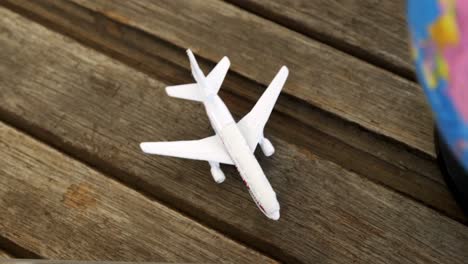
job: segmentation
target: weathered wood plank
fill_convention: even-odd
[[[228,1],[252,12],[279,23],[304,34],[317,39],[377,65],[408,77],[413,78],[413,67],[409,54],[405,13],[405,0],[389,1],[359,0],[329,1],[325,0],[273,1],[249,0],[228,0]]]
[[[2,116],[52,144],[118,177],[122,180],[199,220],[285,261],[349,263],[351,261],[381,263],[405,262],[410,263],[462,263],[467,258],[468,232],[466,227],[394,192],[390,191],[315,155],[312,150],[292,144],[273,132],[272,140],[277,146],[277,155],[272,159],[260,159],[279,195],[282,206],[282,219],[278,222],[268,221],[256,209],[232,167],[225,168],[228,179],[224,185],[214,185],[209,175],[207,165],[200,162],[141,155],[137,143],[144,140],[184,139],[202,137],[212,133],[200,107],[191,103],[167,98],[162,89],[166,84],[147,76],[7,11],[0,8],[0,40],[2,47],[0,70],[1,75],[15,77],[0,79],[0,106]],[[282,117],[275,113],[272,120],[275,124]],[[160,67],[172,71],[172,67],[161,62]],[[242,105],[242,100],[233,101]],[[175,71],[166,75],[179,73]]]
[[[70,0],[106,16],[142,30],[181,47],[190,47],[203,57],[215,62],[223,55],[230,55],[233,70],[253,80],[266,84],[271,80],[271,75],[283,64],[289,66],[292,74],[285,88],[285,92],[370,130],[405,143],[412,147],[433,155],[432,132],[432,124],[431,115],[421,90],[413,83],[368,64],[351,56],[342,53],[309,38],[251,14],[229,4],[215,0],[182,2],[178,1],[161,1],[156,2],[138,0],[124,1],[104,1]]]
[[[47,258],[85,260],[95,259],[100,260],[204,262],[272,262],[272,260],[244,247],[158,203],[150,200],[138,193],[73,160],[17,131],[0,123],[0,206],[2,213],[0,217],[0,234],[27,249]]]

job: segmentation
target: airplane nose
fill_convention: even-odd
[[[280,210],[276,211],[270,214],[269,217],[271,219],[277,221],[275,220],[279,220],[280,216],[280,212],[279,211]]]

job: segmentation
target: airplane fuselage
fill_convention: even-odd
[[[268,217],[275,220],[279,219],[279,213],[280,207],[276,195],[257,160],[248,145],[230,112],[224,103],[218,95],[214,94],[206,98],[203,102],[208,116],[214,130],[221,139],[240,174],[253,199],[261,211]]]

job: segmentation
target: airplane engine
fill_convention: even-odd
[[[265,156],[270,156],[274,154],[275,150],[272,144],[268,139],[264,138],[263,138],[260,143],[261,148]]]
[[[225,178],[225,176],[223,172],[220,168],[221,167],[216,166],[212,166],[211,169],[211,173],[215,182],[217,183],[221,183],[224,182]]]

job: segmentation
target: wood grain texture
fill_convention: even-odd
[[[278,222],[270,221],[260,214],[244,188],[233,167],[224,167],[229,180],[221,185],[215,185],[210,177],[207,164],[201,162],[142,155],[138,148],[138,142],[146,140],[166,140],[200,138],[212,133],[201,107],[195,104],[166,97],[163,88],[166,84],[137,71],[5,10],[0,8],[0,41],[2,46],[0,75],[15,77],[0,79],[1,116],[28,130],[36,136],[112,174],[128,184],[235,238],[287,262],[323,262],[346,263],[352,262],[393,263],[462,263],[467,258],[468,232],[466,227],[394,192],[389,190],[316,155],[313,149],[297,146],[273,133],[271,138],[277,148],[277,154],[271,159],[260,157],[260,161],[277,192],[282,206],[282,219]],[[68,204],[78,210],[82,210],[74,198]],[[96,177],[78,174],[91,182]],[[276,124],[280,117],[275,113],[272,120]],[[98,195],[115,197],[116,193],[107,193]],[[161,63],[161,67],[170,71],[171,67]],[[74,193],[84,193],[78,188],[72,188]],[[87,196],[78,200],[93,201]],[[230,101],[229,106],[243,101]],[[41,203],[41,199],[35,199],[33,203]],[[75,232],[84,232],[76,226]]]
[[[405,16],[406,12],[405,7],[406,1],[400,0],[395,1],[355,0],[333,1],[322,0],[274,1],[248,0],[226,0],[229,2],[302,33],[306,35],[324,42],[332,46],[371,62],[377,65],[408,77],[413,78],[413,66],[409,52],[408,34]]]
[[[25,248],[51,259],[142,261],[193,262],[274,262],[269,259],[226,238],[222,235],[206,228],[157,202],[149,200],[138,193],[77,162],[15,130],[0,123],[0,207],[3,212],[0,217],[0,235],[15,242]]]
[[[306,37],[226,3],[214,0],[179,1],[161,1],[155,2],[139,0],[121,1],[105,1],[71,0],[73,2],[103,14],[108,17],[142,30],[180,47],[191,47],[198,55],[215,62],[224,55],[228,55],[232,62],[232,69],[244,76],[263,84],[269,84],[271,77],[283,64],[290,68],[291,74],[284,91],[293,96],[375,132],[397,140],[426,153],[434,155],[432,140],[433,127],[430,112],[421,89],[411,82]]]
[[[269,126],[277,135],[285,138],[294,144],[313,149],[316,154],[341,166],[407,195],[452,217],[464,221],[465,218],[446,189],[435,160],[409,150],[399,143],[385,139],[351,124],[309,105],[282,94],[275,108],[286,116],[271,122]],[[53,28],[126,63],[159,79],[167,80],[171,85],[193,81],[186,78],[187,73],[173,66],[175,64],[189,70],[189,66],[184,51],[149,35],[104,17],[100,14],[66,1],[15,1],[9,7]],[[231,72],[226,79],[221,92],[228,91],[239,95],[251,102],[257,99],[264,87]],[[245,113],[250,106],[243,100],[237,100],[230,105],[235,114]],[[288,123],[288,128],[293,125],[297,135],[292,137],[288,129],[284,129],[283,123]],[[213,68],[213,63],[201,60],[200,65],[207,70]],[[300,124],[290,120],[299,120]]]

